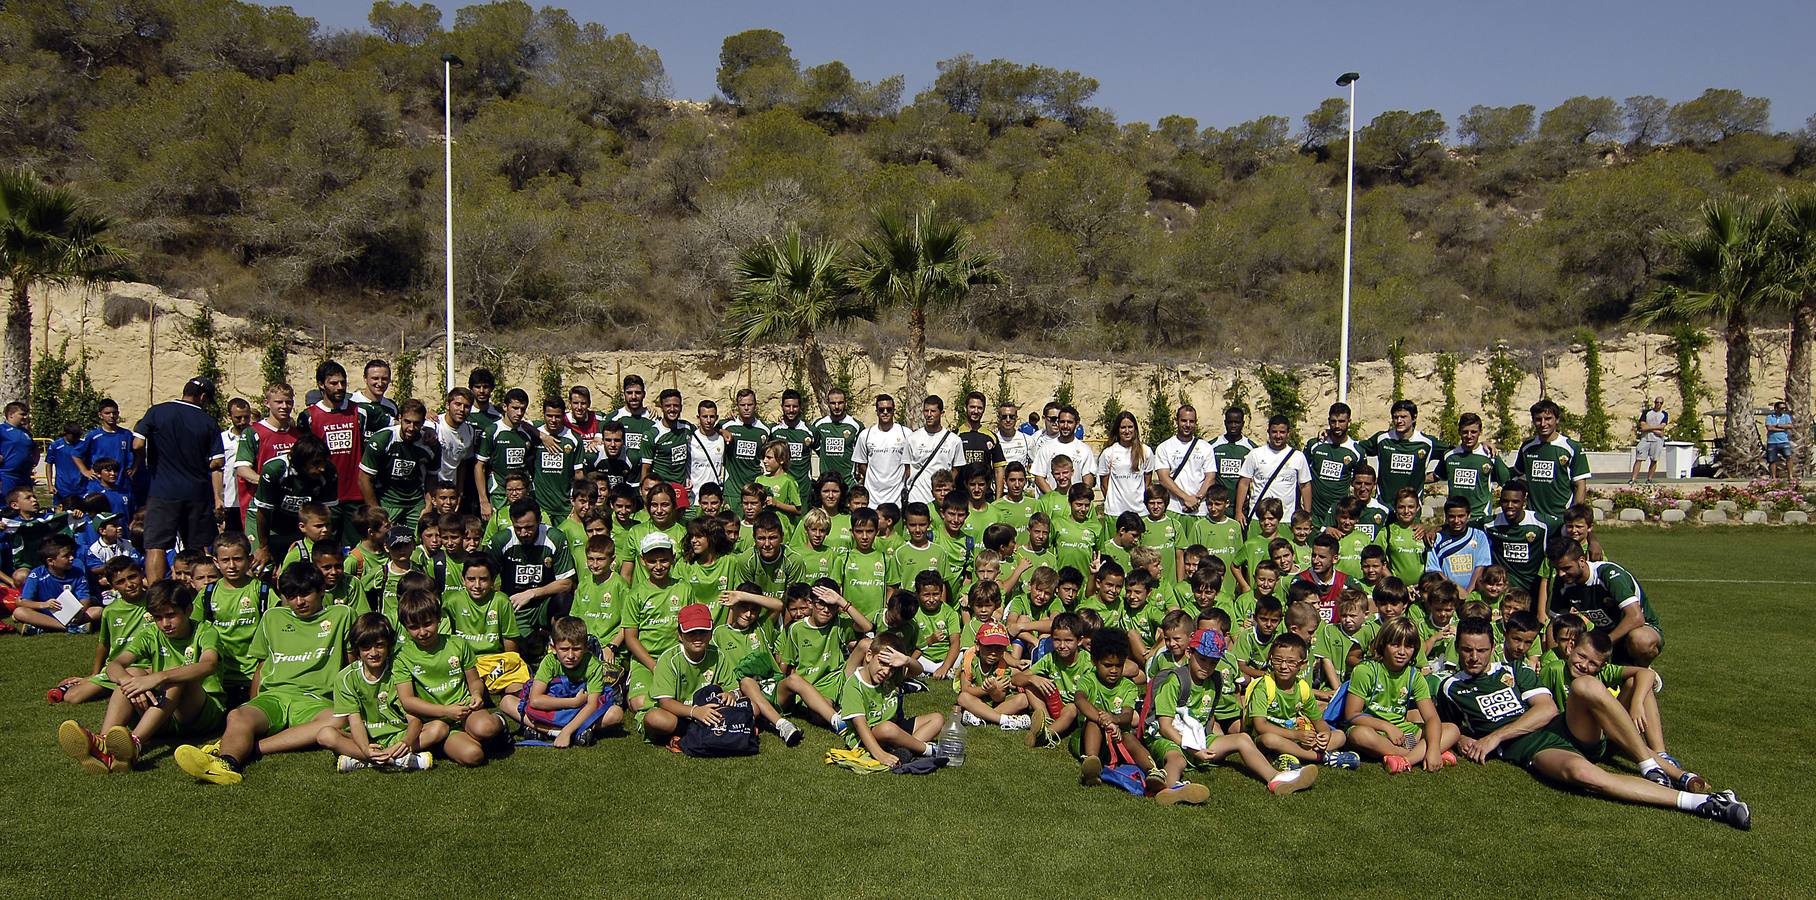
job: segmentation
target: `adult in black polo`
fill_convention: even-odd
[[[144,532],[147,582],[159,581],[167,568],[164,551],[175,548],[179,536],[184,548],[210,548],[218,533],[218,515],[221,509],[220,481],[215,475],[225,461],[219,423],[201,407],[215,396],[216,387],[209,379],[197,377],[184,384],[182,399],[158,404],[147,411],[134,430],[134,447],[143,450],[150,475]]]

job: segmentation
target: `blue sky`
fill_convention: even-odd
[[[1096,101],[1125,122],[1182,113],[1219,128],[1269,113],[1298,118],[1338,91],[1333,78],[1345,70],[1361,71],[1357,108],[1363,122],[1385,108],[1437,109],[1451,122],[1473,104],[1533,103],[1542,111],[1570,96],[1655,94],[1679,102],[1713,85],[1771,98],[1773,126],[1796,130],[1816,109],[1816,56],[1807,43],[1816,31],[1816,4],[1806,0],[1743,0],[1731,4],[1673,0],[1528,0],[1522,3],[1455,2],[1339,3],[1311,0],[1290,4],[1159,0],[1011,2],[932,0],[905,3],[696,0],[662,0],[652,3],[560,2],[580,21],[595,21],[657,49],[680,98],[705,99],[713,94],[719,44],[727,34],[761,26],[780,30],[805,66],[840,58],[863,80],[905,74],[909,98],[933,80],[937,60],[964,53],[1078,70],[1102,82]],[[315,0],[292,5],[329,27],[364,28],[369,1]],[[451,26],[457,4],[443,3],[444,27]]]

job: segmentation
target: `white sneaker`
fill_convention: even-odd
[[[793,747],[799,744],[802,739],[802,733],[797,725],[786,719],[781,719],[776,724],[776,731],[786,747]]]
[[[982,727],[985,723],[969,710],[961,710],[961,720],[962,724],[968,727]]]
[[[431,753],[424,751],[407,755],[396,762],[398,767],[407,770],[426,770],[433,767],[434,759]]]
[[[365,762],[346,755],[338,755],[336,763],[336,771],[343,774],[352,772],[361,769],[368,768],[368,764]]]
[[[1654,670],[1654,680],[1652,686],[1652,691],[1655,695],[1662,693],[1663,683],[1662,674],[1658,673]]]
[[[1002,717],[999,727],[1004,731],[1021,731],[1028,730],[1031,726],[1031,718],[1027,715],[1012,715]]]

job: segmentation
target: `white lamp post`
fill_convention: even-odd
[[[444,215],[445,285],[445,328],[446,390],[451,390],[456,386],[454,330],[454,271],[451,142],[451,68],[463,65],[462,60],[451,52],[441,56],[444,66]]]
[[[1349,87],[1349,117],[1347,151],[1347,175],[1341,323],[1341,338],[1337,392],[1338,402],[1346,402],[1349,365],[1351,302],[1351,277],[1353,221],[1355,119],[1355,83],[1360,77],[1359,73],[1349,72],[1337,78],[1336,85]]]

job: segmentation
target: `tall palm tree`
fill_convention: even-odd
[[[1812,340],[1816,337],[1816,190],[1780,196],[1770,243],[1775,272],[1771,288],[1776,302],[1789,308],[1791,328],[1784,395],[1796,426],[1792,433],[1792,470],[1795,475],[1809,465],[1812,420],[1811,389]]]
[[[846,278],[839,242],[809,243],[794,231],[781,240],[755,245],[741,252],[734,266],[735,282],[733,298],[722,319],[722,336],[727,345],[743,345],[773,341],[798,341],[803,354],[807,376],[821,409],[825,409],[832,381],[819,336],[826,327],[850,320],[871,318],[874,310],[854,293]]]
[[[1003,277],[990,255],[973,249],[968,235],[960,223],[939,218],[930,210],[908,217],[893,212],[876,215],[871,235],[858,243],[856,257],[847,276],[855,288],[879,307],[897,305],[906,307],[908,318],[907,400],[914,405],[926,394],[927,371],[926,348],[926,318],[929,307],[961,302],[974,287],[1001,283]]]
[[[0,349],[0,403],[28,400],[30,388],[32,313],[29,291],[34,281],[57,285],[97,283],[122,272],[127,253],[107,241],[108,219],[88,211],[70,191],[52,187],[24,169],[0,171],[0,276],[6,279],[9,292]]]
[[[1704,204],[1698,229],[1671,233],[1666,240],[1677,258],[1658,275],[1663,287],[1637,304],[1631,316],[1643,324],[1674,321],[1720,320],[1726,345],[1726,432],[1721,458],[1726,475],[1748,477],[1761,473],[1763,463],[1753,404],[1753,381],[1751,365],[1752,315],[1771,301],[1772,267],[1766,239],[1775,217],[1773,207],[1744,198],[1719,198]]]

